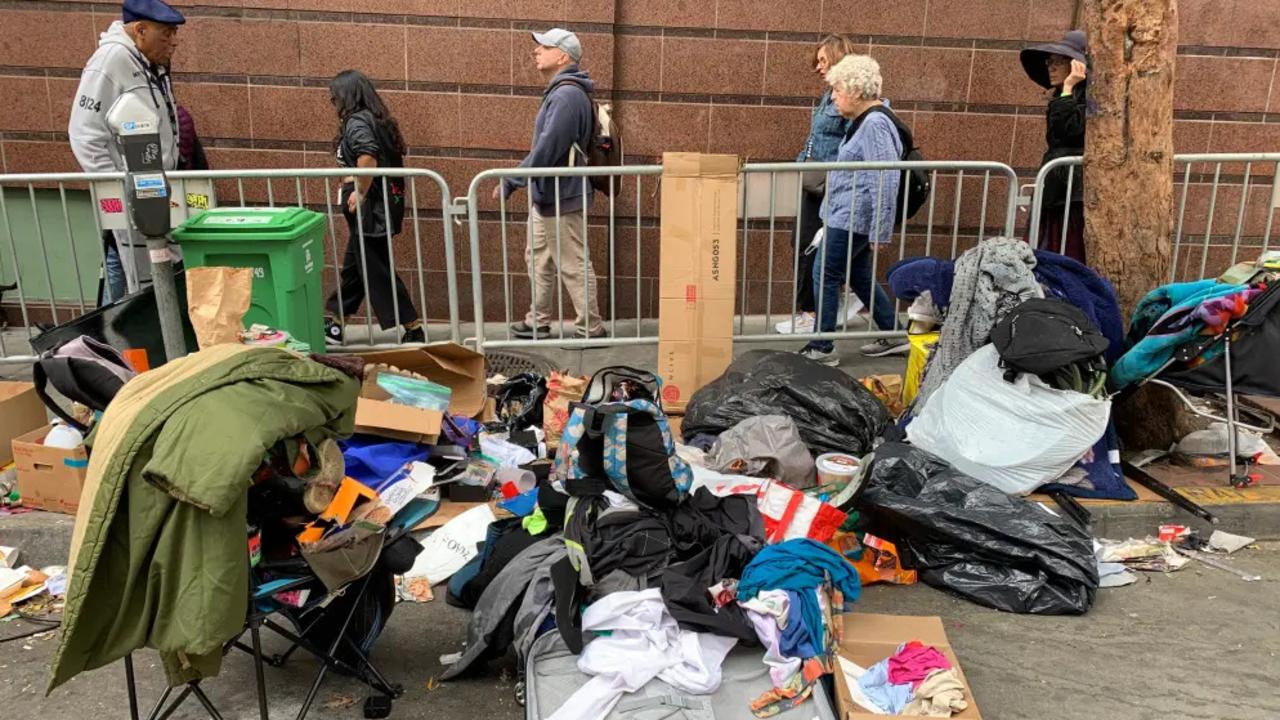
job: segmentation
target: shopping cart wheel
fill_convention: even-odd
[[[393,704],[392,698],[382,695],[374,695],[367,698],[363,707],[363,717],[373,720],[379,720],[390,716]]]

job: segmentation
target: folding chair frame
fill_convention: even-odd
[[[1239,443],[1238,434],[1240,428],[1268,435],[1275,429],[1274,419],[1268,417],[1266,424],[1261,426],[1249,424],[1240,420],[1240,407],[1235,397],[1232,364],[1232,335],[1233,327],[1228,327],[1220,336],[1224,344],[1225,399],[1226,409],[1225,417],[1200,409],[1179,387],[1167,381],[1158,379],[1158,375],[1177,360],[1172,359],[1141,383],[1151,383],[1170,389],[1193,414],[1215,421],[1225,423],[1228,427],[1229,483],[1236,488],[1246,487],[1252,484],[1253,479],[1249,470],[1249,462],[1239,463],[1238,452]]]
[[[249,654],[254,660],[260,720],[269,720],[263,665],[282,666],[297,649],[301,648],[319,660],[321,664],[296,718],[302,720],[306,717],[329,670],[334,669],[351,675],[374,691],[392,700],[400,697],[404,691],[402,686],[390,682],[346,633],[373,576],[372,572],[358,581],[357,596],[342,621],[341,628],[327,649],[318,648],[303,637],[309,627],[300,634],[292,632],[269,618],[278,611],[260,611],[251,596],[249,616],[244,629],[223,647],[224,656],[234,648]],[[170,701],[175,687],[166,688],[145,720],[166,720],[191,696],[195,697],[212,720],[224,720],[197,680],[183,686],[177,697]],[[284,653],[267,658],[263,654],[261,644],[261,630],[264,626],[289,641],[291,645]],[[124,658],[131,720],[140,720],[133,663],[131,653]],[[358,668],[339,659],[334,655],[344,641],[359,657]],[[271,587],[272,594],[311,582],[314,578],[301,578],[293,582]],[[241,641],[246,631],[250,634],[252,646],[248,646]]]

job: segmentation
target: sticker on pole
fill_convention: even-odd
[[[123,187],[118,180],[94,182],[92,186],[92,191],[96,198],[99,227],[103,230],[124,230],[129,228],[123,196]]]
[[[167,184],[163,174],[133,175],[134,196],[139,199],[164,198],[168,196]]]

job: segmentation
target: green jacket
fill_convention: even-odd
[[[218,673],[224,644],[240,632],[246,619],[248,582],[246,532],[247,492],[251,476],[268,449],[282,439],[304,434],[312,441],[351,434],[359,383],[341,372],[283,350],[222,344],[139,375],[119,392],[93,434],[91,459],[73,539],[71,573],[60,644],[51,666],[50,691],[82,671],[104,666],[143,646],[160,650],[171,686]]]

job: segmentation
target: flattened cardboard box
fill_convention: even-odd
[[[74,449],[47,447],[42,443],[53,426],[48,425],[13,440],[12,445],[18,480],[18,488],[24,506],[73,515],[77,512],[87,472],[88,462],[87,451],[84,445]]]
[[[12,442],[17,438],[45,426],[48,422],[48,415],[42,402],[37,395],[33,384],[25,382],[0,382],[0,468],[13,461]]]
[[[941,619],[937,617],[902,616],[856,613],[843,614],[843,639],[838,649],[839,654],[864,668],[868,668],[895,653],[899,645],[914,640],[935,647],[946,656],[966,690],[967,709],[951,716],[957,720],[981,720],[981,714],[969,683],[947,638]],[[875,714],[854,703],[843,672],[838,667],[835,676],[840,720],[881,720],[887,716]]]
[[[449,413],[471,417],[484,417],[487,409],[484,356],[455,343],[440,343],[417,348],[359,353],[359,357],[372,364],[384,364],[419,375],[452,389]],[[423,444],[435,444],[443,424],[443,413],[391,403],[389,394],[377,385],[376,378],[367,378],[358,401],[355,420],[356,432]]]
[[[372,373],[365,378],[357,404],[355,420],[355,432],[404,441],[425,444],[435,444],[443,426],[443,412],[430,410],[391,402],[391,395],[378,384],[376,374]]]
[[[485,408],[486,397],[484,356],[456,343],[441,343],[416,348],[358,353],[368,363],[389,365],[415,373],[452,390],[450,413],[472,418],[482,414]]]
[[[721,375],[732,359],[732,339],[736,282],[736,254],[739,160],[736,156],[687,153],[666,153],[662,183],[660,253],[659,360],[657,370],[664,380],[663,401],[668,410],[681,411],[696,390]]]

